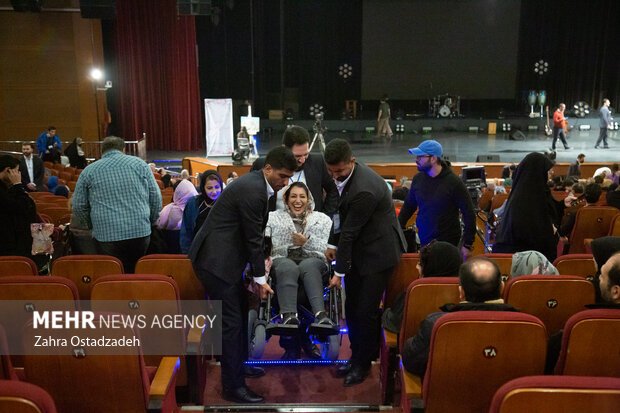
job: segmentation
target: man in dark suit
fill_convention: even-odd
[[[349,363],[339,369],[339,374],[345,375],[344,386],[351,386],[362,382],[368,375],[372,362],[378,354],[380,339],[380,301],[389,279],[402,254],[407,249],[404,237],[397,220],[389,188],[383,178],[366,166],[355,161],[348,143],[341,139],[334,139],[326,146],[325,155],[328,170],[334,180],[340,193],[338,210],[333,219],[333,227],[326,255],[329,261],[336,259],[335,274],[330,281],[330,287],[340,287],[342,277],[345,277],[346,303],[346,314],[348,330],[352,353]]]
[[[287,128],[283,135],[282,142],[282,146],[290,148],[297,162],[297,166],[294,172],[288,183],[300,181],[306,183],[313,197],[315,204],[315,211],[322,212],[331,217],[336,210],[338,201],[338,193],[335,185],[328,172],[322,155],[309,153],[309,135],[306,129],[295,125]],[[264,166],[265,158],[258,158],[252,166],[252,170],[259,170]],[[276,202],[275,209],[284,209],[284,205],[282,199],[282,195],[279,191]]]
[[[34,144],[24,142],[22,145],[22,150],[23,156],[20,160],[19,169],[21,173],[21,182],[29,192],[42,191],[44,190],[43,182],[44,178],[44,164],[41,158],[33,155],[34,149]]]
[[[192,262],[195,272],[202,283],[210,299],[222,301],[222,355],[221,359],[223,396],[226,400],[242,403],[257,403],[263,401],[263,397],[251,391],[245,384],[245,376],[244,363],[247,359],[248,335],[248,307],[243,277],[245,267],[248,262],[261,296],[274,292],[266,283],[264,245],[263,232],[268,218],[268,199],[277,191],[286,185],[296,166],[295,159],[289,148],[279,147],[268,152],[263,170],[251,172],[233,181],[221,194],[192,243],[188,255]]]

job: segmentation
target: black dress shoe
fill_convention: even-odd
[[[303,348],[304,352],[310,359],[314,360],[318,360],[322,359],[322,356],[320,351],[316,344],[310,342],[308,343],[304,343]]]
[[[358,366],[352,366],[350,370],[345,377],[344,382],[344,386],[347,387],[351,386],[356,385],[363,382],[369,374],[370,370],[369,368],[365,368]]]
[[[301,358],[300,351],[299,349],[285,349],[285,353],[281,356],[281,360],[287,361],[291,361],[300,359]]]
[[[257,366],[245,365],[244,370],[244,374],[246,378],[257,378],[265,375],[265,370],[262,368]]]
[[[336,372],[336,376],[339,377],[345,377],[351,370],[352,366],[353,365],[349,362],[346,363],[339,366]]]
[[[233,390],[224,390],[222,395],[225,400],[237,403],[247,404],[250,403],[260,403],[264,402],[264,398],[261,396],[255,393],[246,386],[243,386]]]

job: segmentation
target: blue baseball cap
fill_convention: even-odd
[[[429,155],[434,156],[441,157],[443,153],[442,147],[440,143],[434,140],[426,140],[421,143],[418,147],[409,149],[409,153],[413,155],[420,156]]]

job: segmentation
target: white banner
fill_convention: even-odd
[[[233,117],[232,110],[232,99],[204,99],[205,109],[206,141],[207,152],[205,156],[226,156],[231,154],[234,149]]]

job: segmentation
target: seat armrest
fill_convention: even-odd
[[[422,395],[422,381],[421,377],[415,375],[405,370],[403,365],[402,360],[399,355],[399,361],[401,380],[401,389],[408,399],[421,399]]]
[[[384,328],[383,330],[385,343],[388,348],[397,348],[398,346],[398,334],[392,332]]]
[[[193,326],[189,331],[187,335],[186,346],[186,355],[197,355],[199,351],[202,333],[202,329],[198,326]]]
[[[174,391],[174,386],[177,373],[180,365],[180,361],[179,357],[162,357],[156,373],[150,387],[148,409],[150,411],[160,411],[166,396],[169,391]]]

